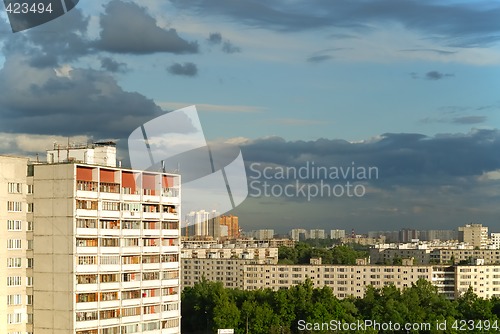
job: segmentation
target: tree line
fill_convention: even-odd
[[[429,281],[421,280],[402,291],[392,285],[378,289],[369,285],[363,298],[351,298],[339,299],[335,297],[329,287],[313,287],[312,281],[308,279],[303,283],[289,288],[276,291],[270,289],[249,291],[224,288],[222,282],[210,282],[204,279],[192,287],[186,287],[182,294],[182,333],[217,333],[218,328],[233,328],[236,334],[350,333],[500,333],[500,298],[484,299],[480,298],[470,289],[454,302],[443,297]],[[367,320],[381,324],[390,322],[394,324],[419,323],[427,323],[432,325],[431,329],[402,331],[388,330],[379,330],[368,328],[357,330],[327,327],[317,330],[304,328],[301,324],[329,323],[334,320],[342,324],[350,324]],[[472,328],[465,320],[475,320]],[[437,322],[441,324],[441,330],[436,327]],[[442,325],[446,323],[446,331]]]
[[[335,245],[330,248],[322,247],[316,247],[306,242],[299,242],[293,247],[280,246],[278,250],[279,264],[286,264],[290,265],[295,264],[309,264],[310,259],[320,257],[322,258],[322,264],[347,265],[355,265],[358,258],[366,258],[369,256],[367,248],[363,246],[352,244],[354,245]]]

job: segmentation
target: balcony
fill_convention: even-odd
[[[152,320],[156,320],[160,319],[160,313],[155,313],[153,314],[144,314],[143,316],[143,320],[146,321]],[[150,333],[158,332],[158,330],[155,330]],[[149,331],[145,332],[143,333],[148,333]]]
[[[163,287],[164,286],[176,286],[180,284],[179,279],[177,278],[173,279],[165,279],[161,281]]]
[[[133,202],[137,202],[141,201],[141,195],[137,194],[122,194],[122,200],[127,202],[131,201]]]
[[[173,310],[171,311],[166,311],[162,312],[161,316],[162,318],[163,319],[176,318],[180,317],[180,310]]]
[[[121,320],[123,325],[125,325],[129,323],[140,323],[141,321],[141,317],[140,315],[137,315],[133,316],[122,316]]]
[[[159,269],[160,267],[160,263],[146,263],[142,264],[143,271],[144,270],[150,270]]]
[[[179,230],[177,229],[163,229],[162,231],[162,235],[165,236],[174,237],[178,237],[179,235]]]
[[[110,210],[101,210],[100,212],[100,216],[104,218],[112,218],[119,219],[120,217],[120,211]]]
[[[161,330],[161,334],[175,334],[179,333],[179,328],[177,327],[174,327],[170,328],[166,328]]]
[[[97,210],[80,209],[76,209],[76,215],[79,217],[97,217]]]
[[[123,246],[121,249],[122,254],[140,254],[141,252],[141,247],[137,246]]]
[[[121,230],[122,236],[138,236],[138,238],[141,234],[141,231],[138,227],[137,229],[123,229]]]
[[[142,299],[142,303],[144,304],[157,304],[161,303],[162,296],[156,296],[154,297],[143,297]],[[143,305],[145,306],[147,305]]]
[[[171,246],[162,246],[162,253],[171,253],[178,252],[179,250],[179,246],[174,246],[175,245]]]
[[[116,308],[120,307],[120,300],[113,300],[109,301],[100,301],[99,306],[101,309],[104,308],[112,308],[110,307]]]
[[[159,253],[160,251],[160,247],[158,246],[143,246],[142,249],[143,252],[146,253]]]
[[[76,291],[79,292],[93,292],[98,291],[98,285],[96,284],[77,284],[76,287]]]
[[[99,271],[106,272],[116,272],[120,271],[121,267],[119,264],[101,264],[99,267]]]
[[[180,295],[178,294],[175,294],[171,295],[167,295],[162,297],[162,301],[165,303],[166,302],[173,302],[180,301]]]
[[[102,236],[119,236],[121,232],[122,231],[118,228],[110,229],[102,229],[102,227],[99,231],[99,235]]]
[[[83,310],[92,310],[97,309],[98,305],[98,302],[82,302],[80,303],[76,303],[75,309],[78,311]]]
[[[89,247],[77,246],[76,248],[76,252],[78,255],[87,254],[97,254],[97,247]]]
[[[127,282],[123,282],[121,283],[122,287],[122,289],[124,289],[139,288],[141,285],[141,281],[129,281]]]
[[[149,219],[160,220],[161,218],[161,213],[159,212],[143,212],[143,219]]]
[[[140,219],[141,217],[141,212],[135,211],[122,211],[121,214],[123,219]]]
[[[98,196],[98,192],[96,191],[76,190],[76,196],[77,198],[92,199],[96,199]]]
[[[143,195],[143,202],[150,203],[160,203],[160,196],[152,195]]]
[[[145,236],[160,236],[161,232],[161,230],[157,229],[143,229],[142,235],[143,234]]]
[[[154,287],[160,287],[161,285],[161,281],[159,280],[144,280],[146,281],[142,281],[142,286],[143,288]]]
[[[141,264],[137,263],[138,264],[122,264],[122,266],[121,270],[124,271],[140,271],[141,269]]]
[[[87,329],[97,328],[99,323],[99,321],[97,320],[92,320],[88,321],[79,321],[75,322],[75,329],[79,329],[77,330],[83,329]]]
[[[119,254],[120,250],[120,247],[104,247],[102,246],[98,249],[100,249],[100,254]]]
[[[135,306],[141,306],[141,298],[136,298],[132,299],[124,299],[121,301],[122,305],[122,307]]]
[[[97,228],[77,228],[76,231],[76,235],[79,236],[95,236],[99,233],[98,232]]]
[[[77,265],[76,268],[76,273],[96,273],[98,270],[98,265]]]
[[[120,288],[120,282],[108,282],[104,283],[100,283],[99,287],[101,291],[102,290],[116,290]],[[95,291],[100,291],[98,290],[92,290]]]
[[[100,198],[105,199],[114,200],[119,201],[120,199],[120,194],[118,193],[104,192],[100,192]]]
[[[178,269],[180,265],[180,263],[178,262],[163,262],[161,266],[162,269]]]

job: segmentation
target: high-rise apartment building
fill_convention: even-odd
[[[121,334],[136,333],[167,334],[180,333],[180,231],[179,227],[180,203],[180,175],[124,169],[113,167],[113,150],[103,149],[102,156],[93,156],[95,165],[80,162],[80,155],[73,155],[75,147],[58,152],[68,156],[70,161],[48,164],[28,164],[28,159],[0,157],[0,218],[5,229],[3,234],[5,249],[0,251],[7,265],[0,289],[5,293],[7,305],[0,317],[0,332],[10,334],[26,333],[49,334]],[[82,147],[84,160],[93,148]]]
[[[223,226],[227,226],[228,232],[227,232],[229,240],[230,239],[235,239],[240,237],[240,232],[239,228],[238,217],[233,215],[223,215],[221,216],[220,217],[220,225]]]
[[[33,300],[33,281],[32,277],[33,257],[32,249],[33,245],[32,232],[33,224],[30,216],[33,207],[28,205],[28,198],[33,189],[32,185],[27,185],[27,158],[0,156],[0,264],[0,295],[2,299],[0,303],[0,333],[12,334],[16,333],[33,333],[33,312],[32,308]]]
[[[330,230],[330,239],[341,239],[345,237],[345,230],[335,229],[334,230]]]
[[[468,224],[458,228],[458,234],[459,242],[464,242],[468,243],[473,246],[481,248],[487,246],[488,236],[488,227],[483,227],[482,224]]]

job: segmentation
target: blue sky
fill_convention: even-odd
[[[500,1],[398,1],[394,0],[338,1],[280,1],[230,0],[81,1],[69,14],[47,24],[14,34],[10,31],[4,14],[0,27],[3,67],[0,71],[1,153],[33,155],[70,136],[75,140],[118,139],[122,157],[126,159],[126,138],[134,128],[166,111],[196,103],[207,139],[216,142],[239,142],[247,163],[257,162],[265,166],[300,166],[309,160],[328,166],[347,165],[353,162],[380,166],[380,180],[367,183],[370,193],[361,199],[337,199],[319,198],[312,202],[283,198],[250,198],[233,213],[240,215],[245,229],[274,227],[280,232],[295,227],[347,228],[391,230],[411,226],[426,228],[450,228],[473,221],[498,227],[500,123],[500,20]]]

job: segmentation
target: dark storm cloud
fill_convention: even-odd
[[[320,63],[328,60],[333,58],[332,56],[328,55],[318,55],[316,56],[312,56],[308,58],[307,57],[307,62],[314,63]]]
[[[323,0],[313,2],[307,1],[296,1],[292,3],[282,0],[270,2],[263,2],[255,0],[214,0],[210,1],[194,0],[170,0],[179,8],[195,10],[199,13],[226,16],[245,24],[256,27],[284,31],[298,31],[328,27],[348,27],[358,29],[369,29],[373,24],[383,21],[397,22],[410,29],[441,36],[443,42],[460,47],[487,45],[498,41],[500,37],[500,5],[487,3],[479,4],[445,3],[438,1],[409,0],[411,1],[387,0],[356,1],[344,0],[333,1]]]
[[[430,71],[425,74],[425,78],[428,80],[438,80],[449,77],[453,77],[454,75],[455,74],[448,73],[444,73],[437,71],[433,70],[435,71]]]
[[[451,51],[436,49],[427,49],[423,48],[425,49],[403,49],[399,51],[404,52],[424,52],[435,53],[441,55],[452,55],[457,53],[457,51]]]
[[[208,38],[207,41],[211,44],[220,44],[222,41],[222,37],[221,33],[210,33]]]
[[[241,52],[241,48],[237,46],[236,46],[229,41],[225,41],[222,46],[222,51],[225,53],[231,54],[235,53],[239,53]]]
[[[101,59],[101,68],[113,73],[123,73],[127,72],[127,67],[126,63],[118,62],[109,57],[105,57]]]
[[[475,124],[484,123],[487,119],[487,117],[485,116],[463,116],[461,117],[457,117],[452,120],[454,122],[452,123],[461,124]]]
[[[147,13],[146,9],[134,3],[113,0],[106,5],[105,14],[101,15],[100,20],[101,26],[100,39],[93,44],[100,50],[117,53],[142,54],[147,54],[159,52],[167,52],[177,54],[198,53],[198,46],[197,42],[190,42],[180,37],[175,29],[164,29],[159,27],[155,19]]]
[[[59,62],[69,62],[92,52],[88,41],[85,36],[90,18],[84,17],[80,10],[75,9],[57,19],[31,29],[22,33],[8,35],[2,48],[3,53],[6,57],[21,52],[30,57],[30,65],[39,68],[56,66]]]
[[[376,166],[379,170],[380,178],[374,182],[381,187],[389,187],[397,185],[405,185],[416,186],[425,185],[436,186],[458,183],[481,175],[485,172],[500,169],[500,130],[475,130],[468,134],[440,135],[429,137],[419,134],[384,134],[377,140],[356,143],[352,143],[342,140],[319,139],[315,141],[287,141],[277,137],[254,140],[249,142],[242,146],[243,154],[248,165],[254,162],[267,166],[301,167],[308,161],[314,161],[316,166],[350,166],[353,162],[358,166]]]
[[[89,69],[59,69],[59,75],[53,68],[37,68],[30,66],[27,58],[20,54],[7,58],[4,66],[0,72],[0,132],[12,132],[34,134],[70,135],[81,134],[93,135],[99,138],[124,138],[134,129],[162,112],[160,108],[151,100],[138,93],[124,91],[117,83],[113,77],[102,72]]]
[[[198,71],[196,64],[189,62],[187,62],[183,64],[177,63],[175,63],[167,68],[168,72],[174,75],[178,75],[185,76],[193,77],[197,75]]]

